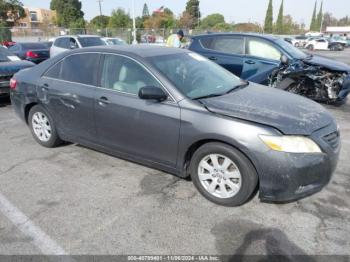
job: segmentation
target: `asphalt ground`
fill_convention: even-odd
[[[0,110],[0,255],[37,254],[86,254],[103,255],[159,254],[199,254],[257,254],[270,255],[277,254],[289,257],[295,255],[350,255],[350,102],[340,107],[327,106],[328,110],[337,118],[342,134],[342,149],[338,167],[330,184],[321,192],[299,201],[286,204],[270,204],[260,202],[257,196],[243,207],[233,208],[222,207],[209,202],[198,193],[190,181],[184,180],[163,172],[129,162],[74,144],[67,145],[52,149],[43,148],[34,141],[27,126],[17,118],[7,100],[2,99]],[[323,55],[350,63],[350,48],[343,52],[317,52]]]

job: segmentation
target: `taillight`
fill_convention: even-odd
[[[13,78],[10,80],[10,89],[15,90],[17,85],[17,80]]]
[[[34,51],[28,51],[27,53],[26,51],[26,56],[32,58],[37,58],[40,56],[38,54],[33,52]]]

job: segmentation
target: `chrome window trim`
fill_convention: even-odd
[[[162,102],[164,103],[169,102],[173,104],[177,104],[176,100],[173,96],[160,80],[144,65],[135,59],[125,55],[106,52],[100,52],[96,51],[94,52],[90,51],[92,52],[79,52],[68,55],[63,58],[59,60],[51,66],[42,74],[41,78],[45,78],[60,81],[67,83],[79,84],[82,85],[101,89],[108,90],[122,94],[131,96],[138,97],[138,95],[108,88],[105,88],[101,86],[90,85],[82,83],[69,81],[61,79],[45,76],[45,75],[48,71],[59,63],[64,61],[67,58],[71,56],[82,54],[93,54],[106,55],[106,54],[110,55],[114,55],[124,57],[132,60],[138,64],[142,67],[160,84],[162,89],[168,94],[168,98],[171,98]]]

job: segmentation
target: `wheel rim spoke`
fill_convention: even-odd
[[[242,184],[242,177],[240,171],[237,166],[229,157],[219,154],[209,154],[202,159],[199,163],[198,168],[198,177],[199,181],[205,190],[215,197],[224,199],[233,197],[240,191]]]

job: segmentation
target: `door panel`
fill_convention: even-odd
[[[96,110],[95,114],[97,133],[100,143],[109,148],[115,150],[161,163],[171,166],[175,166],[176,162],[180,125],[180,110],[177,104],[166,102],[161,103],[153,101],[140,100],[137,96],[124,94],[111,90],[100,90],[95,105]],[[103,96],[109,103],[104,103],[100,101]]]
[[[101,87],[96,95],[95,106],[95,118],[98,137],[101,144],[108,148],[170,166],[175,167],[176,163],[177,151],[180,127],[180,110],[176,102],[169,101],[159,102],[151,100],[142,100],[138,96],[139,89],[146,86],[151,86],[162,88],[160,83],[146,68],[134,60],[123,56],[107,54],[104,57],[101,69]]]
[[[46,72],[44,77],[40,81],[38,91],[40,97],[47,106],[49,111],[53,115],[59,131],[70,137],[86,140],[93,142],[96,140],[96,133],[94,123],[94,108],[96,88],[96,82],[98,71],[96,68],[99,64],[100,55],[96,53],[84,53],[69,56],[65,58]]]

